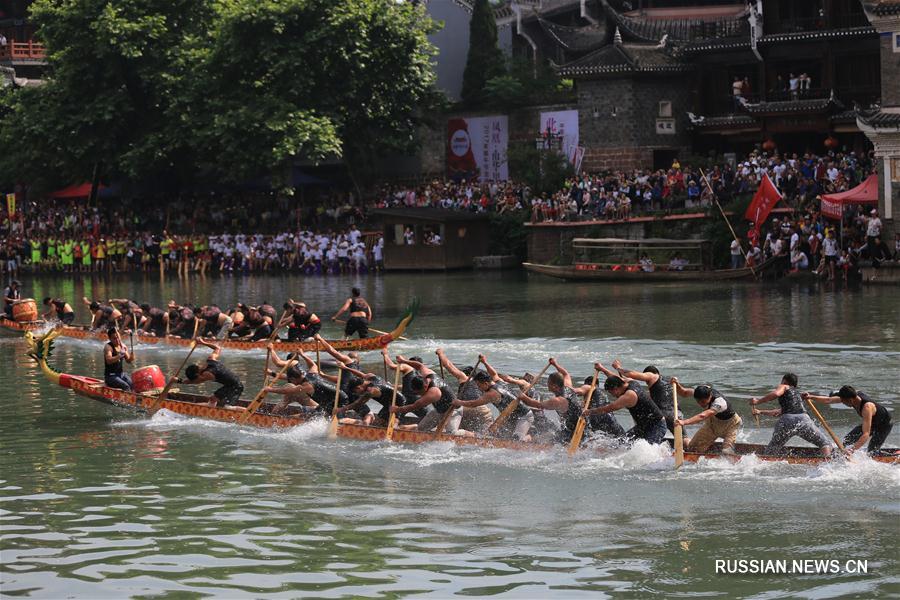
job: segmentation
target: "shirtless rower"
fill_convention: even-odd
[[[556,372],[550,374],[547,381],[547,387],[552,396],[548,399],[534,399],[524,394],[519,395],[519,401],[534,409],[547,410],[555,410],[559,416],[561,424],[554,441],[561,444],[569,444],[583,410],[583,400],[573,388],[572,378],[568,371],[559,364],[552,356],[549,360],[549,364],[555,368]],[[589,436],[585,436],[584,440]]]
[[[515,391],[502,381],[495,382],[488,373],[478,370],[472,378],[482,394],[479,398],[472,400],[453,400],[453,406],[472,407],[484,406],[488,404],[494,404],[501,412],[522,395],[520,391]],[[520,401],[516,408],[503,425],[498,433],[502,437],[509,437],[528,442],[532,440],[529,432],[534,420],[533,413],[527,405]]]
[[[299,385],[303,385],[310,402],[303,404],[309,409],[330,415],[333,407],[336,393],[336,385],[337,377],[325,374],[320,372],[315,362],[301,350],[296,356],[303,360],[306,365],[306,371],[301,371],[302,377],[296,379]],[[286,360],[281,359],[273,348],[271,352],[271,360],[277,367],[282,368],[287,364]],[[344,406],[349,403],[348,396],[344,391],[340,391],[338,395],[338,407]]]
[[[71,325],[74,321],[75,317],[75,313],[72,307],[64,299],[47,297],[43,299],[43,304],[49,308],[42,316],[44,318],[55,318],[65,325]]]
[[[395,361],[399,364],[406,364],[414,368],[417,374],[410,380],[410,390],[416,399],[411,405],[391,407],[391,412],[400,415],[415,411],[432,405],[433,409],[415,425],[401,425],[400,428],[414,428],[420,431],[432,431],[438,426],[447,411],[453,411],[447,420],[443,433],[454,435],[474,436],[474,433],[460,428],[462,417],[462,408],[452,406],[456,398],[449,386],[428,367],[420,362],[398,356]]]
[[[141,306],[145,319],[141,329],[145,334],[150,334],[157,337],[165,337],[169,320],[169,316],[168,312],[157,307],[153,307],[147,303],[143,303]]]
[[[315,337],[321,331],[321,322],[318,316],[314,313],[310,312],[305,303],[289,301],[284,306],[285,310],[290,310],[289,314],[291,321],[288,327],[288,336],[287,341],[291,342],[304,340]]]
[[[225,339],[231,329],[233,322],[232,318],[224,312],[216,305],[208,305],[200,308],[199,315],[201,319],[201,324],[198,330],[201,336],[220,339]]]
[[[674,420],[683,417],[680,410],[678,415],[674,415],[674,399],[672,395],[672,378],[662,376],[656,366],[649,365],[641,372],[624,369],[619,360],[615,359],[612,363],[613,367],[621,377],[645,383],[652,399],[665,417],[667,429],[674,434]]]
[[[761,398],[751,398],[749,404],[754,407],[751,411],[754,415],[760,414],[779,418],[774,428],[773,437],[765,449],[766,454],[775,454],[782,450],[786,444],[792,437],[797,436],[817,446],[825,457],[831,456],[832,447],[825,435],[815,424],[806,411],[801,394],[796,388],[799,379],[792,373],[786,373],[777,387]],[[756,405],[768,402],[778,400],[779,408],[768,410],[755,409]]]
[[[469,366],[460,369],[448,358],[442,349],[438,348],[436,352],[440,362],[450,375],[456,378],[459,383],[457,391],[457,399],[466,401],[475,400],[483,396],[474,379],[470,379],[473,367]],[[478,405],[467,404],[463,405],[463,416],[460,425],[462,429],[479,433],[484,433],[490,425],[494,418],[493,412],[486,404]]]
[[[189,365],[185,371],[185,379],[177,378],[176,382],[182,384],[199,385],[211,381],[215,381],[221,385],[208,399],[209,406],[233,406],[237,404],[244,390],[243,384],[238,376],[220,362],[221,347],[203,339],[198,339],[197,343],[213,350],[204,365],[196,364]]]
[[[90,300],[86,297],[83,297],[83,302],[89,309],[93,316],[92,317],[91,329],[104,329],[110,326],[116,326],[122,317],[122,313],[119,310],[108,304],[101,304],[100,302]]]
[[[653,401],[648,392],[635,381],[624,379],[606,368],[598,362],[593,365],[597,370],[607,375],[603,388],[615,399],[611,403],[588,410],[583,414],[587,417],[594,414],[601,414],[610,413],[623,408],[628,410],[635,424],[631,429],[625,432],[624,439],[629,440],[643,439],[651,444],[660,444],[665,438],[666,431],[665,420],[663,414]]]
[[[700,385],[694,388],[686,388],[679,383],[678,378],[674,377],[670,380],[675,383],[679,396],[693,397],[702,409],[700,413],[687,419],[680,417],[675,421],[676,425],[685,426],[703,422],[702,426],[691,438],[685,438],[685,450],[692,452],[705,452],[719,437],[723,440],[722,449],[723,453],[732,454],[734,450],[737,436],[742,426],[742,419],[734,410],[729,401],[718,391],[709,385]]]
[[[346,339],[350,337],[357,332],[360,339],[368,337],[368,326],[373,318],[373,313],[371,307],[365,299],[361,297],[359,288],[353,287],[351,291],[351,297],[347,299],[340,309],[330,320],[335,321],[345,312],[348,312],[348,318],[346,323],[344,333]]]
[[[843,441],[847,453],[857,452],[868,441],[867,454],[878,454],[892,429],[892,421],[890,413],[883,405],[874,401],[865,393],[849,385],[845,385],[829,396],[821,396],[805,393],[801,394],[801,398],[829,404],[840,402],[849,407],[853,408],[862,419],[862,423],[847,433]]]

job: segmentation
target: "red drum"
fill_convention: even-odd
[[[38,312],[36,303],[34,299],[23,299],[13,304],[12,311],[14,321],[19,322],[25,322],[36,321],[38,318]]]
[[[166,377],[159,367],[155,365],[151,365],[132,371],[133,391],[137,393],[152,392],[161,392],[166,384]]]

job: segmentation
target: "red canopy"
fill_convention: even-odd
[[[834,194],[821,195],[821,211],[824,216],[835,219],[841,219],[843,212],[843,206],[849,204],[877,204],[878,200],[878,178],[877,174],[871,174],[864,182],[852,189],[847,191]]]
[[[77,185],[72,185],[49,194],[49,197],[56,198],[86,198],[90,196],[91,186],[90,182]],[[100,185],[98,189],[104,189],[105,186]]]

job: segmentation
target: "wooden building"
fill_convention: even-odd
[[[443,270],[472,268],[474,257],[488,254],[490,234],[488,216],[483,214],[428,208],[395,208],[374,210],[371,214],[383,223],[384,247],[384,262],[386,270]]]

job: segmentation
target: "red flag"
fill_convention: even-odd
[[[771,180],[767,174],[764,174],[757,191],[745,214],[745,219],[753,222],[756,230],[759,230],[760,226],[766,219],[777,202],[783,197]]]

